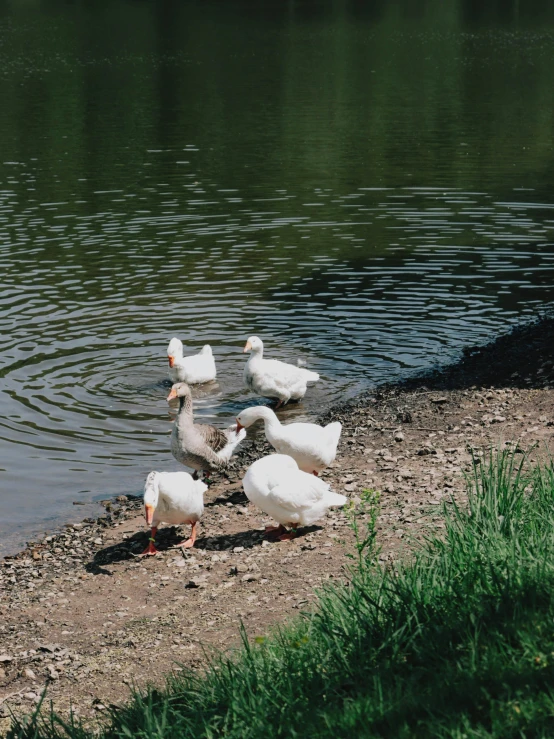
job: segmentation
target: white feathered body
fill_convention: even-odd
[[[307,391],[307,383],[319,381],[319,374],[278,360],[270,360],[264,359],[261,353],[252,352],[245,366],[244,373],[244,382],[246,387],[258,395],[271,398],[276,398],[285,403],[291,399],[302,399]]]
[[[210,345],[205,345],[198,354],[185,357],[183,357],[183,348],[182,343],[179,339],[173,338],[170,342],[168,348],[168,357],[173,357],[173,367],[169,367],[169,375],[172,383],[183,382],[190,384],[200,384],[215,380],[216,376],[216,365]]]
[[[153,526],[158,526],[162,522],[170,525],[193,524],[201,518],[204,509],[203,496],[204,492],[207,488],[206,484],[199,480],[193,480],[190,474],[181,472],[152,472],[147,479],[144,497],[145,503],[155,499],[156,488],[158,493],[152,522]]]
[[[299,470],[295,460],[286,455],[277,454],[267,456],[253,463],[248,469],[243,479],[244,490],[249,500],[279,523],[285,526],[293,524],[308,526],[323,517],[330,507],[345,505],[347,498],[330,490],[329,484],[310,474]]]
[[[266,438],[278,453],[290,456],[295,460],[301,471],[312,473],[318,473],[332,463],[335,459],[342,428],[341,423],[335,422],[323,427],[313,423],[301,422],[286,424],[281,424],[274,411],[265,406],[256,406],[242,411],[236,419],[243,427],[249,427],[256,421],[260,419],[264,421]]]
[[[266,425],[266,436],[271,445],[281,454],[290,456],[295,460],[300,470],[308,473],[319,472],[331,464],[336,457],[337,447],[342,428],[340,422],[336,422],[324,427],[309,423],[294,423],[280,426],[276,429],[276,433]]]

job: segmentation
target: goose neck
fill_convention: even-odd
[[[193,412],[192,397],[188,394],[183,396],[179,396],[179,410],[178,414],[179,418],[193,417]]]
[[[266,431],[272,433],[278,432],[281,426],[281,423],[275,413],[270,409],[265,407],[260,409],[259,416],[263,419]]]

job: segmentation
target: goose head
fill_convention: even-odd
[[[243,350],[243,353],[251,352],[256,353],[263,351],[263,342],[259,337],[255,336],[248,337],[248,339]]]
[[[168,346],[167,351],[169,367],[172,368],[174,365],[176,359],[181,359],[183,355],[183,346],[181,340],[175,337],[170,340]]]
[[[154,512],[158,504],[159,492],[159,474],[156,470],[149,473],[146,479],[144,493],[144,499],[145,517],[147,525],[151,527],[153,518]]]
[[[270,420],[275,417],[273,411],[265,406],[258,406],[245,409],[236,417],[237,425],[237,433],[243,428],[248,428],[259,419]]]
[[[173,385],[169,394],[167,397],[168,402],[173,399],[178,398],[190,398],[192,397],[190,388],[188,384],[184,382],[180,382]]]

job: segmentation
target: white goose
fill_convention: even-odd
[[[320,479],[298,469],[296,462],[288,455],[275,454],[264,457],[253,463],[248,469],[243,479],[243,487],[248,499],[280,524],[276,527],[266,527],[266,532],[282,540],[291,539],[296,536],[297,525],[308,526],[324,516],[330,507],[345,505],[347,498],[330,490],[330,486]],[[291,532],[287,532],[286,525],[293,527]]]
[[[237,417],[237,431],[249,427],[258,420],[263,419],[265,426],[265,435],[270,444],[281,454],[288,455],[295,460],[300,470],[316,475],[334,461],[342,427],[340,422],[331,423],[324,427],[311,423],[291,423],[283,426],[272,410],[266,406],[256,406],[242,411]]]
[[[186,382],[190,384],[198,384],[215,380],[216,376],[216,367],[215,362],[210,345],[205,345],[198,354],[185,357],[183,357],[183,345],[180,339],[173,337],[169,343],[167,350],[169,368],[169,375],[172,383],[181,382]]]
[[[147,525],[152,527],[148,547],[143,551],[141,556],[154,555],[159,551],[155,548],[155,538],[158,526],[162,522],[174,525],[188,524],[192,526],[191,537],[177,545],[184,548],[192,547],[196,540],[196,523],[201,518],[204,506],[203,501],[203,494],[208,485],[199,480],[195,480],[186,472],[161,472],[152,471],[146,478],[144,497],[145,516]]]
[[[263,343],[261,339],[252,335],[247,341],[244,348],[244,353],[250,352],[250,356],[245,366],[244,373],[244,382],[246,387],[257,394],[266,397],[278,399],[277,408],[291,399],[302,399],[307,391],[307,382],[315,382],[319,380],[319,374],[278,360],[268,360],[263,358]]]

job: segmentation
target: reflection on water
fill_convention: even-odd
[[[267,355],[293,362],[300,356],[323,377],[301,403],[285,408],[282,418],[313,416],[324,407],[360,389],[448,359],[465,344],[481,341],[552,302],[554,287],[553,135],[551,126],[554,20],[545,9],[488,3],[448,2],[315,3],[291,2],[263,7],[258,3],[115,2],[15,4],[0,7],[0,406],[0,553],[32,533],[73,514],[71,503],[139,490],[149,469],[177,469],[170,452],[166,345],[173,334],[182,338],[190,354],[211,342],[218,366],[218,382],[195,390],[197,414],[228,425],[241,407],[257,402],[242,389],[243,341],[254,332],[265,340]]]

